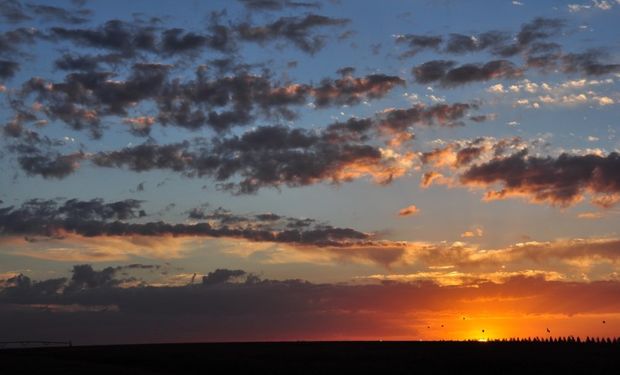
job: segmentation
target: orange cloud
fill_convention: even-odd
[[[462,238],[469,238],[478,237],[482,237],[484,233],[483,229],[479,227],[475,228],[475,229],[463,232],[461,235]]]
[[[398,215],[401,216],[410,216],[419,214],[420,210],[414,205],[410,205],[406,207],[399,210]]]

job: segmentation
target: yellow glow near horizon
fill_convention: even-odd
[[[486,341],[517,338],[528,338],[567,337],[571,336],[583,338],[590,337],[616,337],[620,335],[620,314],[616,313],[609,314],[605,313],[572,315],[558,314],[516,314],[478,315],[470,314],[464,319],[461,315],[441,314],[428,315],[423,321],[422,325],[417,327],[421,340],[463,340]]]

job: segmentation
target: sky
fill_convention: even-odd
[[[585,336],[620,337],[620,122],[620,44],[618,0],[527,1],[303,0],[171,1],[34,1],[0,0],[0,323],[0,340],[71,340],[77,344],[282,340],[483,340],[516,337]]]

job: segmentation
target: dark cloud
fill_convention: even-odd
[[[34,281],[29,277],[23,274],[19,274],[6,280],[0,280],[0,298],[8,300],[27,300],[35,298],[47,298],[52,297],[63,291],[67,281],[66,277],[61,278],[49,279],[41,281]]]
[[[416,126],[460,126],[471,110],[477,109],[477,104],[455,103],[430,106],[418,105],[408,109],[395,109],[379,113],[373,118],[350,119],[345,122],[336,122],[321,130],[292,129],[280,126],[262,126],[238,136],[215,139],[209,142],[203,139],[167,145],[159,145],[149,142],[115,151],[96,153],[91,159],[95,165],[103,167],[122,167],[138,172],[156,169],[171,170],[190,177],[210,177],[225,184],[219,186],[240,193],[253,193],[262,187],[303,186],[325,181],[336,183],[367,175],[384,182],[405,172],[397,167],[398,159],[386,159],[373,141],[384,136],[406,140],[410,133],[410,128]],[[241,182],[226,182],[240,176]]]
[[[164,145],[160,145],[151,140],[139,145],[116,150],[87,154],[82,151],[71,153],[61,153],[57,150],[61,145],[30,131],[20,135],[23,129],[19,123],[5,126],[4,132],[19,139],[10,149],[19,156],[22,168],[29,174],[38,174],[47,177],[64,177],[76,169],[80,161],[87,159],[99,167],[124,168],[137,172],[149,171],[158,169],[176,172],[188,177],[209,177],[219,183],[219,188],[239,194],[255,193],[261,188],[286,186],[293,187],[309,185],[323,182],[340,183],[367,176],[382,184],[405,174],[410,154],[394,154],[390,156],[383,153],[378,142],[383,139],[391,145],[397,145],[412,138],[412,128],[416,126],[460,126],[472,110],[476,110],[478,106],[472,103],[456,103],[426,106],[419,104],[407,109],[389,109],[368,118],[351,118],[346,121],[333,123],[321,129],[312,130],[289,128],[281,126],[262,126],[237,136],[223,136],[210,139],[199,137],[189,141]],[[374,95],[378,95],[377,90],[368,88]],[[349,93],[349,103],[355,94]],[[262,103],[273,99],[261,98]]]
[[[358,104],[361,100],[382,98],[396,86],[404,86],[406,81],[396,76],[390,76],[382,74],[373,74],[361,78],[351,77],[352,71],[342,71],[344,78],[335,80],[325,79],[318,86],[314,88],[312,93],[315,99],[315,104],[319,107],[324,107],[334,105],[351,105]]]
[[[594,76],[620,72],[620,64],[605,64],[600,61],[601,58],[606,57],[604,53],[598,50],[590,50],[582,53],[570,53],[562,56],[562,69],[568,73],[579,73]]]
[[[427,83],[438,81],[444,78],[446,74],[456,63],[455,61],[441,60],[432,60],[419,65],[414,67],[412,71],[417,82],[422,84]]]
[[[206,286],[219,284],[228,282],[246,275],[246,271],[240,270],[216,269],[215,271],[211,272],[207,275],[202,277],[202,285]]]
[[[543,202],[565,206],[579,202],[587,192],[594,196],[593,202],[605,206],[612,205],[617,201],[616,197],[620,192],[620,179],[618,173],[620,169],[620,155],[616,153],[611,153],[605,156],[591,154],[583,155],[562,154],[558,158],[529,156],[526,149],[507,157],[496,158],[488,162],[472,166],[461,175],[460,179],[463,184],[475,186],[488,187],[499,185],[501,190],[487,192],[487,199],[500,199],[512,196],[524,196],[535,202]]]
[[[484,64],[465,64],[454,68],[455,62],[442,60],[433,60],[420,65],[413,68],[413,73],[415,78],[418,83],[429,83],[437,81],[443,86],[450,87],[462,85],[473,82],[487,81],[494,79],[505,79],[516,78],[522,75],[522,70],[518,68],[511,62],[507,60],[494,60]]]
[[[235,47],[235,41],[228,26],[220,25],[218,14],[212,14],[207,27],[208,33],[200,33],[188,31],[180,28],[162,29],[156,26],[157,22],[128,22],[120,20],[111,20],[95,28],[76,28],[52,27],[48,38],[55,41],[67,40],[81,46],[110,50],[120,53],[127,58],[134,57],[140,53],[147,53],[165,57],[178,55],[185,56],[195,56],[207,49],[222,52],[232,52]]]
[[[530,22],[526,23],[521,26],[521,29],[517,35],[517,43],[521,46],[528,46],[535,42],[546,39],[552,36],[559,34],[562,30],[565,24],[563,20],[559,19],[555,19],[540,17],[538,17]]]
[[[455,33],[449,35],[443,52],[455,54],[460,54],[476,52],[488,49],[497,53],[506,46],[510,39],[510,34],[506,32],[496,31],[490,31],[475,35],[467,35]]]
[[[463,103],[454,103],[452,104],[438,104],[431,106],[415,105],[408,109],[394,109],[383,112],[381,127],[388,130],[400,132],[404,131],[408,128],[416,125],[431,126],[437,125],[449,127],[460,126],[464,125],[463,120],[470,110],[474,110],[478,108],[477,104]]]
[[[68,286],[68,292],[79,290],[114,286],[120,282],[114,278],[117,271],[117,269],[113,267],[107,267],[99,271],[94,270],[91,265],[84,264],[82,265],[77,265],[73,266],[72,277]]]
[[[26,128],[23,123],[36,121],[38,119],[30,113],[25,112],[17,114],[16,118],[3,127],[4,134],[11,138],[11,142],[7,144],[6,149],[15,155],[20,167],[29,175],[37,175],[46,178],[57,178],[59,179],[67,177],[78,169],[80,161],[84,160],[86,156],[81,150],[73,153],[62,153],[58,149],[65,146],[65,142],[61,140],[55,140],[46,136],[42,136],[35,131]]]
[[[235,42],[229,28],[225,26],[217,24],[213,24],[210,28],[212,34],[204,35],[192,32],[187,32],[181,28],[169,29],[162,32],[161,43],[159,49],[160,53],[166,55],[189,54],[196,54],[204,48],[208,48],[214,50],[222,52],[232,52],[235,48]]]
[[[443,42],[443,37],[439,36],[432,36],[409,34],[404,35],[398,35],[395,40],[397,44],[406,44],[409,48],[409,50],[403,53],[400,57],[409,57],[413,56],[422,51],[428,49],[437,51],[439,47]]]
[[[520,323],[529,316],[558,314],[572,316],[596,312],[600,314],[613,313],[619,308],[620,284],[616,281],[573,282],[547,281],[541,277],[512,277],[499,284],[475,279],[469,283],[477,287],[440,286],[427,279],[406,283],[392,282],[359,284],[341,283],[317,284],[302,280],[275,280],[256,277],[241,270],[218,270],[224,276],[244,272],[245,281],[177,286],[121,286],[120,280],[103,277],[105,270],[95,270],[82,265],[85,275],[80,275],[79,280],[91,280],[96,287],[77,289],[67,288],[73,281],[58,279],[33,281],[21,275],[0,290],[0,318],[12,321],[3,331],[5,339],[10,340],[32,335],[47,337],[70,337],[78,344],[110,344],[144,342],[247,340],[269,341],[299,338],[322,340],[333,338],[335,332],[344,337],[401,337],[418,334],[416,327],[426,327],[433,314],[457,311],[474,314],[481,309],[505,309],[512,312],[511,318]],[[41,293],[42,285],[48,283],[48,293]],[[412,313],[422,316],[420,320],[412,319]],[[524,299],[531,303],[513,304]],[[93,274],[98,274],[99,280],[92,280]]]
[[[455,163],[457,167],[469,164],[481,156],[485,150],[484,147],[480,147],[470,146],[471,147],[466,147],[459,150],[456,155],[456,159]]]
[[[156,122],[166,126],[177,126],[193,130],[207,126],[219,132],[225,132],[236,126],[248,125],[258,117],[292,120],[297,116],[292,107],[300,107],[313,97],[318,106],[355,104],[363,100],[380,99],[396,86],[405,84],[403,80],[396,76],[370,75],[363,77],[347,76],[337,80],[325,79],[318,85],[282,83],[274,80],[268,70],[257,76],[243,70],[232,75],[214,74],[203,68],[197,70],[195,79],[184,82],[170,78],[171,65],[135,63],[125,79],[115,79],[116,73],[94,70],[102,63],[116,61],[117,56],[113,54],[100,56],[83,55],[79,56],[65,55],[56,61],[56,67],[65,70],[82,70],[65,75],[64,81],[56,83],[34,77],[22,85],[19,102],[22,108],[28,108],[28,99],[43,105],[40,112],[53,120],[61,120],[75,130],[89,130],[96,139],[103,134],[103,119],[110,116],[128,116],[139,105],[154,102],[157,110],[156,116],[141,116],[121,119],[131,126],[130,131],[136,136],[148,136],[152,125]]]
[[[526,52],[534,45],[541,43],[563,31],[564,20],[538,17],[522,25],[514,39],[509,32],[493,30],[473,35],[454,33],[450,34],[446,37],[439,35],[428,36],[407,34],[396,37],[396,43],[407,44],[412,48],[405,55],[413,55],[425,49],[430,49],[450,54],[460,54],[487,51],[494,55],[504,57],[510,57],[522,52]]]
[[[102,64],[107,64],[110,66],[115,66],[123,62],[126,57],[118,53],[114,53],[94,55],[76,55],[68,53],[65,53],[54,61],[54,66],[56,69],[68,71],[77,71],[94,72],[101,68]]]
[[[0,16],[6,21],[10,23],[16,23],[32,19],[27,15],[21,3],[17,0],[0,0]]]
[[[292,221],[282,217],[276,220],[273,216],[266,219],[253,216],[233,215],[222,209],[203,215],[210,222],[201,222],[194,224],[175,224],[160,222],[135,223],[130,220],[145,216],[139,201],[127,200],[109,203],[104,203],[100,198],[89,201],[69,200],[62,202],[58,200],[35,200],[25,201],[20,207],[0,207],[0,231],[4,236],[47,237],[60,237],[69,234],[74,234],[85,237],[102,236],[200,236],[218,238],[235,238],[258,242],[288,243],[293,245],[304,246],[343,248],[351,248],[355,246],[368,247],[380,247],[381,243],[373,240],[371,235],[349,228],[340,228],[327,225],[298,226],[294,228],[288,225]]]
[[[102,72],[88,72],[72,73],[66,76],[63,83],[49,83],[37,78],[32,79],[25,83],[22,89],[22,96],[33,94],[40,103],[46,103],[42,110],[51,120],[61,120],[75,130],[88,129],[95,138],[99,138],[102,134],[101,123],[101,116],[118,115],[126,115],[129,108],[135,103],[150,98],[160,91],[165,81],[170,67],[166,65],[138,63],[133,65],[130,75],[126,81],[111,81],[112,73]]]
[[[485,51],[505,59],[519,54],[524,62],[523,67],[516,67],[513,62],[504,59],[494,60],[484,63],[470,63],[458,66],[454,60],[432,60],[414,67],[413,73],[418,83],[438,82],[447,87],[456,86],[470,82],[519,77],[526,68],[535,68],[544,71],[553,71],[558,69],[566,73],[576,73],[594,76],[620,72],[620,64],[606,63],[601,61],[608,56],[601,50],[589,50],[584,52],[564,53],[560,44],[550,41],[551,38],[559,34],[564,30],[565,23],[562,19],[539,18],[523,24],[514,38],[508,32],[494,30],[474,35],[453,33],[446,37],[440,36],[426,36],[407,34],[396,38],[396,43],[407,43],[412,48],[403,55],[412,55],[425,49],[429,49],[448,54],[461,54]]]
[[[280,220],[282,217],[279,215],[271,213],[265,213],[263,214],[259,214],[255,215],[255,217],[257,220],[264,221],[273,221]]]
[[[51,29],[51,36],[60,40],[69,40],[79,45],[96,48],[101,48],[121,51],[131,55],[139,51],[148,51],[152,52],[156,51],[156,36],[154,28],[136,26],[120,20],[110,20],[103,25],[93,29],[80,28],[70,29],[62,27],[55,27]]]
[[[77,56],[73,56],[68,54],[64,54],[54,62],[55,68],[62,70],[74,70],[93,71],[97,69],[100,63],[99,56],[81,55]]]
[[[54,6],[34,4],[27,4],[26,6],[30,12],[37,16],[37,18],[47,21],[57,21],[62,23],[75,24],[81,24],[89,21],[89,17],[92,15],[92,11],[85,9],[70,10]]]
[[[16,74],[19,69],[19,65],[17,62],[5,60],[0,60],[0,79],[7,79],[11,78]]]
[[[103,167],[124,167],[136,171],[144,171],[154,169],[166,169],[196,177],[209,176],[218,181],[226,181],[237,175],[242,177],[241,182],[228,184],[222,187],[241,193],[253,193],[262,187],[276,187],[281,185],[300,186],[312,184],[322,181],[337,182],[343,180],[343,171],[357,164],[381,166],[381,154],[378,148],[362,144],[339,144],[331,141],[328,134],[319,134],[301,129],[292,129],[276,126],[263,126],[239,136],[214,141],[210,147],[192,148],[188,142],[161,146],[148,143],[115,151],[95,154],[92,160],[94,164]]]
[[[169,29],[164,32],[162,36],[162,43],[161,48],[163,53],[172,54],[200,49],[207,44],[207,37],[191,32],[185,33],[183,29]]]
[[[50,154],[24,155],[18,157],[18,161],[22,169],[29,175],[36,176],[40,176],[44,178],[53,178],[62,179],[74,173],[79,167],[79,162],[85,158],[84,153],[77,153],[64,155],[62,154],[52,153]]]
[[[141,210],[141,201],[130,199],[110,203],[106,203],[101,199],[94,199],[87,201],[83,201],[75,199],[71,199],[63,201],[57,200],[50,200],[32,199],[23,203],[19,209],[6,208],[3,213],[11,211],[13,216],[19,220],[40,220],[41,223],[51,223],[64,220],[71,221],[77,221],[82,220],[87,221],[94,220],[98,221],[121,220],[125,220],[145,216],[145,212]],[[42,225],[44,228],[48,225]]]
[[[33,28],[18,28],[16,29],[7,31],[0,33],[0,56],[8,58],[15,58],[19,55],[24,54],[20,51],[22,46],[28,44],[33,44],[41,35],[39,31]]]
[[[277,11],[282,10],[288,8],[308,8],[321,9],[321,2],[306,2],[286,0],[237,0],[244,5],[243,6],[249,10],[256,11]]]
[[[245,22],[235,26],[241,40],[246,41],[261,43],[280,40],[286,41],[291,43],[304,52],[311,54],[318,52],[325,45],[325,37],[314,33],[315,29],[324,27],[335,26],[342,26],[347,24],[350,20],[344,19],[332,18],[325,16],[314,14],[309,14],[302,16],[282,17],[275,21],[261,26],[255,26]]]

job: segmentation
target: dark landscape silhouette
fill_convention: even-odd
[[[482,373],[523,374],[550,373],[573,374],[615,374],[620,365],[620,338],[537,337],[525,339],[507,339],[484,342],[473,341],[408,341],[281,342],[178,344],[164,344],[30,348],[17,348],[0,350],[0,361],[4,373],[21,374],[56,371],[66,374],[177,374],[194,372],[203,373],[256,373],[279,374],[355,373],[359,374],[382,373],[410,374],[415,373],[477,374]]]

